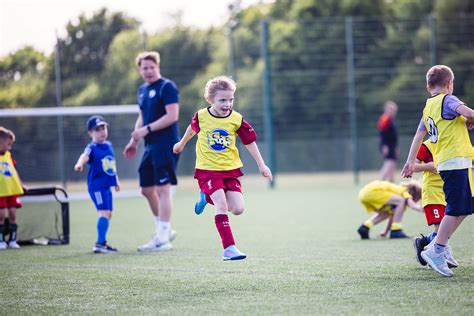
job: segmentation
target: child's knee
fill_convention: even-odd
[[[222,213],[226,213],[228,209],[228,205],[227,205],[226,201],[213,201],[214,205],[215,208],[217,212]]]
[[[235,207],[230,207],[229,210],[232,214],[237,215],[239,215],[243,213],[244,211],[244,207],[242,206],[233,206]]]

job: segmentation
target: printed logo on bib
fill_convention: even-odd
[[[210,148],[216,151],[223,151],[228,148],[231,144],[231,140],[229,132],[223,129],[219,128],[217,129],[212,130],[214,131],[207,132],[207,137],[208,143]]]
[[[115,159],[111,156],[105,156],[101,161],[103,170],[107,175],[114,176],[116,175],[116,164]]]
[[[10,166],[8,162],[2,162],[0,165],[0,174],[3,174],[4,176],[11,177],[13,176],[13,173]]]
[[[428,132],[429,136],[429,139],[431,143],[436,143],[438,139],[438,129],[434,121],[431,117],[428,117],[427,122],[428,128],[429,128]]]

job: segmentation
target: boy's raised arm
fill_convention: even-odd
[[[407,160],[403,168],[401,173],[402,177],[407,177],[405,178],[411,177],[414,171],[414,167],[415,163],[416,155],[423,141],[425,134],[426,136],[426,131],[420,130],[418,130],[415,135],[412,142]]]
[[[84,164],[88,162],[89,160],[89,156],[84,153],[82,153],[75,165],[74,168],[75,171],[82,172]]]

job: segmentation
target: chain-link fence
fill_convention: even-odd
[[[456,77],[454,93],[462,99],[468,95],[474,86],[474,63],[470,63],[474,41],[474,16],[455,17],[439,21],[429,16],[416,19],[400,19],[388,21],[379,17],[342,17],[320,18],[309,21],[288,21],[283,29],[280,22],[269,21],[268,52],[269,77],[264,76],[262,54],[249,55],[245,47],[262,49],[262,37],[256,36],[246,39],[246,46],[238,41],[238,28],[227,34],[228,39],[233,41],[230,64],[239,86],[236,96],[235,109],[243,114],[245,119],[251,123],[259,135],[258,143],[264,156],[268,156],[268,134],[264,123],[267,113],[264,108],[264,78],[271,81],[273,138],[277,172],[292,172],[374,170],[381,166],[382,158],[379,152],[377,121],[382,112],[383,103],[389,98],[399,104],[399,110],[397,119],[400,139],[400,161],[405,160],[411,139],[416,129],[427,94],[425,87],[425,73],[432,64],[445,63],[452,67]],[[2,118],[0,113],[0,124],[13,129],[18,137],[12,153],[19,163],[20,172],[24,181],[53,180],[76,180],[81,178],[71,170],[88,139],[84,126],[87,116],[64,117],[63,146],[58,144],[58,117],[28,118]],[[107,119],[111,121],[110,138],[115,145],[118,159],[119,175],[123,178],[136,178],[139,159],[129,162],[121,159],[121,152],[128,139],[137,115],[108,115]],[[179,174],[191,176],[194,166],[194,151],[191,144],[180,160]],[[241,150],[247,174],[257,172],[256,164],[241,145]],[[182,98],[180,103],[184,113],[189,114],[196,101]],[[182,116],[180,123],[182,131],[187,126],[189,117]],[[460,82],[471,82],[466,85],[459,85]],[[249,62],[252,58],[257,59],[255,63]],[[63,155],[58,151],[64,147]]]

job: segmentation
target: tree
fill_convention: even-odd
[[[0,108],[29,107],[33,105],[40,99],[44,89],[44,83],[46,76],[45,72],[47,65],[47,57],[30,47],[25,47],[12,54],[9,55],[0,61]]]
[[[100,10],[88,19],[84,14],[79,16],[76,22],[71,21],[66,25],[67,34],[64,38],[58,39],[59,55],[61,67],[62,93],[64,101],[64,105],[77,105],[77,100],[84,97],[79,96],[83,92],[83,89],[91,89],[89,85],[91,81],[97,80],[99,75],[104,69],[108,56],[110,45],[117,34],[124,30],[135,29],[140,25],[136,19],[126,17],[122,12],[113,13],[109,13],[105,8]],[[45,104],[55,104],[55,91],[54,86],[55,78],[54,67],[52,67],[48,77],[47,90],[41,101]]]

